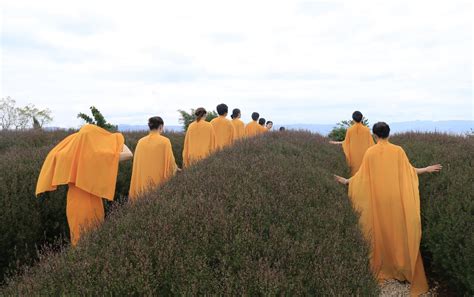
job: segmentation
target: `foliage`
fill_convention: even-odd
[[[328,135],[328,136],[331,140],[338,141],[343,141],[345,138],[346,132],[348,128],[352,126],[354,122],[351,120],[344,120],[336,124],[336,126],[332,129]],[[368,127],[369,125],[368,119],[364,117],[362,121],[363,124]]]
[[[180,117],[179,122],[183,125],[184,131],[187,131],[188,127],[192,122],[196,120],[195,111],[195,109],[191,109],[191,112],[189,113],[183,110],[178,110],[179,114],[180,112]],[[210,121],[215,118],[219,116],[218,115],[216,111],[211,111],[207,113],[206,117],[206,121],[210,122]]]
[[[52,121],[51,111],[48,109],[41,110],[36,107],[32,104],[29,104],[23,107],[16,107],[16,101],[9,97],[0,99],[0,128],[4,130],[14,128],[23,130],[29,128],[40,128]]]
[[[420,176],[420,192],[422,207],[422,251],[428,271],[442,283],[447,283],[452,291],[456,291],[459,295],[474,296],[474,231],[474,208],[473,189],[474,179],[473,175],[474,155],[474,138],[456,137],[434,133],[407,133],[394,136],[391,141],[402,146],[415,167],[423,167],[440,162],[444,166],[440,174],[428,174]]]
[[[12,280],[0,295],[249,295],[261,295],[378,296],[378,289],[369,269],[368,250],[357,225],[357,219],[346,196],[345,190],[334,182],[330,170],[346,171],[344,158],[328,144],[325,138],[307,133],[274,133],[242,142],[230,149],[224,150],[177,176],[165,185],[133,204],[126,204],[108,217],[100,229],[85,236],[76,249],[67,249],[44,258],[41,263],[28,271],[23,277]]]
[[[8,271],[13,272],[23,265],[31,265],[37,258],[37,249],[45,244],[49,245],[69,240],[69,231],[65,214],[66,193],[67,187],[61,187],[56,191],[43,194],[38,198],[34,196],[37,178],[43,162],[49,150],[67,136],[75,131],[60,130],[49,132],[38,130],[19,131],[5,130],[0,132],[0,207],[2,211],[0,218],[0,284]],[[119,202],[126,202],[130,183],[132,161],[121,162],[117,182],[115,199]],[[178,165],[181,165],[181,160],[183,137],[183,133],[173,133],[165,135],[172,141],[173,149]],[[126,143],[133,151],[139,138],[143,137],[146,133],[125,133]],[[114,202],[106,202],[107,209],[112,209]]]
[[[87,123],[96,125],[107,130],[112,131],[114,132],[118,130],[118,126],[112,124],[107,122],[105,118],[102,114],[96,107],[92,106],[90,108],[92,115],[92,117],[91,117],[84,113],[78,113],[77,117],[83,120]]]

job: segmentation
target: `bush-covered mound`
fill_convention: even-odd
[[[423,167],[436,163],[441,163],[443,167],[441,174],[426,174],[420,177],[420,188],[422,223],[422,252],[428,272],[441,283],[450,285],[452,291],[456,292],[460,295],[474,296],[474,173],[474,137],[456,137],[447,135],[431,133],[407,133],[400,135],[394,136],[391,141],[402,146],[405,150],[410,160],[415,167]]]
[[[230,149],[222,151],[186,170],[161,188],[147,195],[133,205],[127,204],[118,210],[97,230],[84,237],[76,249],[66,249],[60,253],[50,255],[22,276],[9,282],[0,295],[188,295],[218,294],[223,295],[263,295],[374,296],[378,294],[377,285],[369,270],[367,249],[357,225],[357,219],[347,198],[346,189],[334,183],[332,172],[347,172],[343,155],[327,143],[327,139],[307,133],[284,133],[269,134],[242,142]]]
[[[69,231],[65,215],[67,186],[59,187],[57,191],[43,194],[39,198],[35,197],[36,182],[42,165],[47,154],[53,147],[73,131],[60,130],[47,132],[39,130],[31,131],[0,131],[0,208],[2,213],[0,217],[0,285],[7,273],[16,270],[19,266],[32,264],[37,258],[37,249],[46,244],[61,243],[69,238]],[[119,201],[126,201],[130,184],[131,168],[132,161],[121,162],[117,182],[115,199]],[[171,133],[166,135],[171,141],[178,164],[181,164],[181,155],[184,136],[182,133]],[[132,132],[124,134],[128,146],[133,150],[139,138],[143,137],[148,132]],[[107,208],[113,203],[108,203]]]

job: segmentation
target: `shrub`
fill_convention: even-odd
[[[442,283],[448,284],[452,290],[461,295],[474,296],[474,231],[474,209],[473,188],[474,140],[471,136],[465,138],[433,133],[407,133],[394,136],[391,141],[403,147],[412,163],[416,167],[423,167],[440,162],[443,166],[442,172],[438,174],[420,176],[420,190],[422,214],[422,251],[428,271]]]
[[[31,265],[37,258],[37,249],[46,244],[60,243],[69,238],[69,231],[65,214],[67,186],[61,187],[56,191],[42,194],[39,198],[35,197],[36,182],[42,165],[46,156],[53,146],[74,131],[59,130],[54,132],[34,131],[0,131],[0,208],[2,212],[0,219],[0,284],[8,271],[13,272],[23,265]],[[117,182],[115,200],[124,203],[127,199],[131,175],[132,161],[121,162]],[[172,133],[167,135],[172,142],[175,155],[178,163],[181,164],[181,157],[182,145],[184,137],[182,133]],[[139,138],[143,137],[148,132],[131,132],[124,135],[128,145],[133,151]],[[106,212],[110,209],[115,202],[106,202]]]
[[[241,142],[232,148],[221,151],[172,179],[165,185],[133,204],[127,204],[116,212],[97,230],[84,237],[75,249],[68,249],[45,258],[39,265],[29,270],[21,277],[11,280],[0,295],[241,295],[299,295],[346,296],[353,295],[376,296],[379,291],[369,269],[368,251],[357,225],[357,218],[352,210],[344,188],[333,182],[332,171],[346,172],[344,157],[328,144],[325,138],[301,132],[285,133],[270,134]]]

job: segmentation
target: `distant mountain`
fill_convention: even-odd
[[[474,129],[474,121],[414,121],[393,123],[389,123],[392,133],[400,133],[409,131],[422,132],[440,132],[454,134],[464,134]],[[289,130],[306,130],[315,133],[319,133],[326,136],[336,125],[334,124],[291,124],[289,125],[275,125],[273,130],[277,130],[282,126]],[[125,132],[130,131],[144,131],[148,130],[148,126],[144,125],[135,125],[119,124],[119,131]],[[165,125],[165,130],[170,131],[179,132],[183,131],[182,126]]]
[[[391,133],[399,133],[411,131],[420,132],[440,132],[454,134],[464,134],[474,129],[474,121],[461,121],[415,121],[392,123],[388,123],[391,129]],[[326,136],[336,125],[324,124],[293,124],[291,125],[283,125],[286,129],[295,130],[307,130],[315,133],[319,133]],[[275,129],[278,130],[280,126],[275,126]]]
[[[119,124],[118,126],[118,130],[122,132],[135,131],[145,131],[149,130],[149,127],[146,125],[135,125]],[[183,127],[181,126],[165,125],[165,131],[180,132],[184,131],[183,130]]]

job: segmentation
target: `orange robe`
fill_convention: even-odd
[[[428,287],[420,252],[421,228],[420,203],[418,184],[418,177],[415,169],[410,163],[403,149],[384,140],[380,140],[377,144],[366,151],[359,171],[350,179],[349,188],[349,196],[355,209],[360,212],[360,224],[364,235],[371,245],[371,264],[373,271],[379,280],[389,279],[408,280],[411,284],[411,294],[416,296],[427,291]]]
[[[368,148],[374,145],[374,141],[369,128],[360,123],[357,123],[347,129],[346,135],[342,145],[346,160],[351,170],[352,177],[358,171],[364,155]]]
[[[226,119],[225,116],[220,116],[214,119],[210,122],[213,126],[215,134],[215,139],[216,149],[221,149],[232,144],[234,140],[235,129],[230,120]]]
[[[260,125],[260,134],[265,134],[263,133],[269,132],[268,128],[267,128],[264,126]]]
[[[135,150],[129,196],[130,200],[134,200],[142,193],[147,191],[147,190],[160,185],[164,183],[176,173],[177,167],[172,149],[171,143],[169,139],[155,132],[151,132],[148,136],[141,138],[138,142]]]
[[[208,122],[203,119],[198,122],[196,121],[190,124],[187,131],[185,136],[185,140],[183,150],[183,163],[184,167],[188,167],[196,162],[209,156],[216,148],[215,143],[215,134],[213,126]]]
[[[261,128],[260,130],[261,125],[259,125],[257,121],[253,121],[249,123],[248,123],[245,128],[245,136],[248,137],[252,137],[257,135],[261,133]]]
[[[123,148],[124,139],[121,133],[111,133],[94,125],[85,125],[79,131],[67,137],[50,151],[43,165],[37,182],[36,195],[49,191],[54,191],[60,185],[69,185],[67,200],[66,212],[70,231],[72,245],[76,245],[82,233],[100,224],[104,218],[104,212],[102,198],[113,200],[114,196],[120,154]]]
[[[241,139],[245,136],[245,125],[240,119],[236,118],[237,119],[233,119],[231,122],[234,127],[235,132],[234,135],[234,140],[238,140]]]

